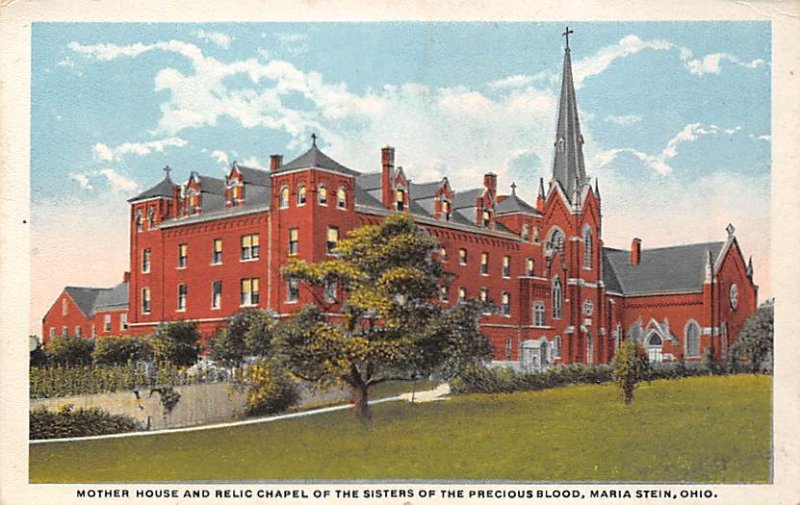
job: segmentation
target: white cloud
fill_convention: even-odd
[[[56,66],[67,68],[74,68],[75,66],[75,62],[68,56],[56,62]]]
[[[703,75],[708,73],[715,74],[720,74],[721,70],[721,62],[726,61],[745,68],[752,69],[758,68],[766,63],[763,59],[755,59],[749,62],[741,60],[735,56],[728,53],[711,53],[698,58],[693,58],[693,52],[686,48],[681,48],[681,58],[690,72],[695,75]]]
[[[512,75],[502,79],[487,83],[489,87],[495,89],[502,89],[523,87],[532,84],[536,80],[533,76],[521,75]]]
[[[139,186],[136,182],[129,178],[117,173],[109,168],[102,168],[98,173],[105,177],[112,190],[116,192],[127,193],[132,193],[138,190]]]
[[[608,115],[605,119],[606,122],[610,122],[619,126],[625,127],[630,126],[639,122],[642,120],[642,116],[638,115]]]
[[[288,53],[295,56],[307,52],[309,48],[308,41],[308,37],[304,34],[294,32],[290,33],[280,33],[276,34],[276,37],[279,42]]]
[[[193,33],[197,37],[208,42],[211,42],[224,49],[228,49],[230,46],[231,38],[227,35],[223,33],[217,32],[208,32],[203,30],[199,30]]]
[[[80,185],[82,189],[89,191],[93,190],[89,177],[85,174],[77,173],[70,173],[69,176],[70,179],[76,181]]]
[[[615,60],[635,54],[646,49],[662,51],[671,49],[675,46],[668,41],[657,39],[645,41],[635,35],[631,34],[621,39],[617,44],[603,47],[594,54],[585,58],[573,62],[573,74],[575,85],[578,88],[582,86],[584,80],[588,78],[599,74],[606,70]]]
[[[162,152],[168,147],[183,147],[189,143],[185,140],[177,137],[172,137],[159,140],[138,143],[134,142],[126,142],[115,147],[110,147],[105,144],[100,143],[93,145],[93,156],[96,161],[112,161],[120,159],[123,155],[132,154],[142,156],[147,155],[153,152]]]
[[[257,156],[251,156],[244,159],[241,163],[241,165],[248,167],[254,168],[265,169],[267,168],[261,161]]]
[[[219,150],[215,150],[210,153],[211,157],[224,168],[226,168],[230,165],[229,160],[227,154],[223,151]]]
[[[667,145],[661,153],[663,158],[674,158],[677,154],[677,148],[679,144],[692,142],[696,141],[699,136],[704,135],[713,135],[723,133],[730,135],[742,130],[740,126],[725,129],[715,125],[704,126],[699,123],[691,123],[684,126],[684,128],[668,141]]]

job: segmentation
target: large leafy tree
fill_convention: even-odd
[[[220,330],[210,344],[210,353],[212,358],[229,367],[238,367],[246,356],[265,357],[271,355],[273,332],[276,324],[269,312],[259,309],[245,309],[234,313],[227,325]]]
[[[346,239],[340,241],[336,249],[337,258],[310,264],[303,261],[292,261],[282,271],[284,277],[297,279],[315,294],[316,303],[301,310],[292,321],[282,326],[279,339],[280,354],[291,371],[297,376],[321,384],[344,383],[349,386],[356,419],[369,420],[368,387],[387,380],[409,380],[436,373],[450,376],[466,363],[488,359],[491,353],[490,345],[477,328],[478,307],[471,303],[448,309],[434,302],[439,286],[447,281],[446,274],[433,254],[439,248],[436,240],[404,214],[388,215],[379,225],[367,225],[351,231]]]
[[[746,320],[740,330],[735,343],[732,348],[732,353],[735,358],[749,358],[753,374],[757,372],[761,364],[773,355],[774,309],[774,302],[770,300],[759,306],[753,315]]]

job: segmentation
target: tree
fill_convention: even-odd
[[[141,361],[147,361],[152,359],[153,351],[152,346],[149,339],[137,337],[115,336],[104,336],[97,339],[92,356],[93,361],[95,365],[123,365],[134,362]]]
[[[731,350],[733,355],[737,358],[745,358],[750,361],[752,373],[756,373],[763,362],[771,358],[773,354],[774,308],[774,301],[770,300],[759,306],[753,315],[745,321]]]
[[[269,313],[263,310],[255,309],[246,309],[237,312],[232,316],[227,326],[222,329],[210,343],[211,357],[228,367],[238,367],[246,356],[252,356],[265,357],[271,354],[275,322]]]
[[[434,256],[439,244],[430,234],[415,225],[409,216],[393,213],[377,225],[363,226],[352,231],[335,247],[338,258],[310,264],[303,261],[292,261],[281,271],[285,278],[298,280],[313,293],[315,304],[305,307],[288,323],[282,324],[278,340],[283,362],[295,376],[322,385],[344,383],[349,387],[356,419],[369,420],[368,387],[388,380],[409,380],[439,372],[450,373],[467,361],[487,359],[490,355],[489,343],[477,330],[477,310],[470,304],[448,310],[433,302],[440,286],[449,279]]]
[[[72,336],[54,338],[46,347],[46,351],[48,362],[53,364],[74,365],[89,365],[92,361],[92,354],[95,344],[95,340]]]
[[[627,340],[622,343],[612,359],[612,377],[615,383],[617,383],[621,390],[623,395],[623,399],[626,405],[630,404],[633,399],[635,389],[638,383],[643,381],[647,365],[646,358],[633,340]]]
[[[151,341],[155,360],[159,362],[169,362],[179,366],[189,366],[195,363],[199,357],[200,349],[198,342],[200,337],[194,322],[181,321],[167,324],[159,328],[155,333]]]

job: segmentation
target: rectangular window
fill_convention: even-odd
[[[141,308],[142,314],[149,314],[151,310],[150,301],[150,292],[149,288],[143,288],[141,294]]]
[[[467,250],[463,248],[459,250],[459,264],[462,265],[466,265],[467,263],[468,256],[467,255]]]
[[[103,326],[104,332],[109,332],[111,329],[111,315],[109,314],[105,314],[103,318]]]
[[[467,291],[465,287],[459,287],[458,290],[458,301],[463,303],[466,299],[467,295]]]
[[[534,262],[533,258],[528,258],[526,261],[526,276],[530,277],[534,276]]]
[[[67,326],[62,326],[62,331],[61,336],[65,338],[68,336],[68,331]]]
[[[212,264],[222,264],[222,239],[214,239],[212,245]]]
[[[291,278],[286,281],[286,302],[295,302],[298,300],[299,290],[299,284],[297,279]]]
[[[558,357],[557,358],[561,356],[561,338],[560,336],[556,336],[554,337],[553,346],[553,351],[554,357]]]
[[[512,356],[512,339],[510,338],[506,338],[505,343],[505,350],[504,355],[505,361],[510,361]]]
[[[480,270],[480,274],[484,275],[488,275],[488,264],[489,254],[486,252],[482,252],[481,255]]]
[[[299,244],[299,235],[298,228],[290,228],[288,231],[288,255],[292,256],[298,254]]]
[[[501,298],[501,314],[505,316],[510,316],[510,295],[504,291]]]
[[[447,302],[449,298],[449,291],[447,286],[440,286],[440,290],[439,297],[440,301],[445,302]]]
[[[142,273],[150,273],[150,265],[151,249],[147,248],[143,250],[142,249],[141,268]]]
[[[74,330],[75,332],[75,336],[79,338],[82,336],[82,328],[79,326],[75,326]]]
[[[128,318],[127,313],[121,313],[120,316],[120,331],[126,331],[128,327],[127,320]]]
[[[327,303],[334,303],[336,300],[337,291],[336,289],[337,287],[335,282],[326,282],[324,286],[324,301]]]
[[[187,286],[184,284],[178,284],[177,311],[184,311],[186,308]]]
[[[212,283],[211,306],[212,309],[218,309],[221,307],[222,287],[222,281],[215,281]]]
[[[543,301],[537,301],[533,303],[533,326],[545,326],[545,305]]]
[[[55,327],[50,327],[49,331],[49,335],[50,339],[56,338],[55,337]]]
[[[240,306],[254,306],[258,304],[259,298],[259,278],[249,278],[247,279],[242,279],[240,289]]]
[[[444,262],[445,261],[447,261],[447,252],[446,248],[442,247],[440,250],[440,260]]]
[[[485,286],[480,289],[480,301],[485,302],[489,301],[488,300],[488,290]]]
[[[503,257],[502,268],[502,275],[505,279],[510,277],[510,266],[511,260],[510,256],[505,256]]]
[[[334,251],[338,244],[339,238],[339,229],[333,226],[329,226],[327,229],[326,254],[331,255],[335,254]]]
[[[396,206],[396,210],[400,211],[404,211],[405,195],[405,191],[402,189],[397,189],[395,194]]]
[[[259,234],[251,234],[249,235],[245,235],[241,237],[241,252],[240,257],[242,261],[254,260],[259,258]]]
[[[188,244],[184,243],[185,244],[179,244],[178,249],[178,255],[177,268],[184,268],[187,266],[188,250]]]

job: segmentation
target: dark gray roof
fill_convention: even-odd
[[[471,207],[475,207],[475,199],[483,195],[484,188],[477,188],[459,192],[460,191],[455,192],[453,203],[453,208],[455,209]]]
[[[572,198],[577,185],[586,182],[586,176],[582,149],[583,139],[580,128],[571,64],[570,49],[566,47],[563,65],[562,83],[557,124],[556,143],[553,166],[553,179],[560,184],[568,199]],[[563,141],[563,146],[559,146]]]
[[[534,215],[539,215],[535,208],[514,194],[512,194],[495,205],[495,215],[509,214],[524,213]]]
[[[705,278],[706,256],[710,252],[712,256],[711,260],[716,261],[717,257],[724,246],[724,242],[711,242],[641,250],[640,264],[635,266],[630,264],[630,251],[607,248],[603,248],[603,278],[607,290],[620,292],[626,296],[648,295],[700,291]]]
[[[357,185],[366,190],[380,189],[382,185],[382,175],[381,171],[376,173],[372,173],[362,174],[357,177],[356,181]]]
[[[239,172],[242,176],[242,180],[247,184],[250,184],[265,187],[269,186],[270,182],[270,174],[265,170],[244,166],[237,164],[236,167]]]
[[[321,168],[332,171],[351,176],[355,176],[360,175],[360,173],[344,166],[329,157],[319,150],[315,144],[308,151],[271,173],[275,174],[303,168]]]
[[[168,176],[167,177],[154,186],[148,189],[127,201],[130,202],[158,197],[164,197],[171,198],[173,194],[173,190],[175,185]]]
[[[417,184],[410,183],[410,194],[414,200],[434,198],[442,184],[441,181]]]
[[[384,208],[380,200],[371,195],[369,191],[358,183],[361,178],[359,177],[355,186],[354,192],[355,204],[358,205],[376,208]]]
[[[208,193],[225,196],[225,188],[226,184],[224,179],[200,175],[196,172],[193,172],[193,176],[196,176],[200,184],[200,189],[202,193]]]
[[[65,291],[79,308],[84,315],[89,316],[93,315],[93,307],[98,295],[102,288],[77,287],[71,286],[66,286]]]
[[[123,282],[112,288],[98,288],[66,286],[65,291],[76,304],[84,315],[91,316],[98,310],[103,309],[107,310],[117,308],[123,308],[127,306],[128,302],[128,283]]]

